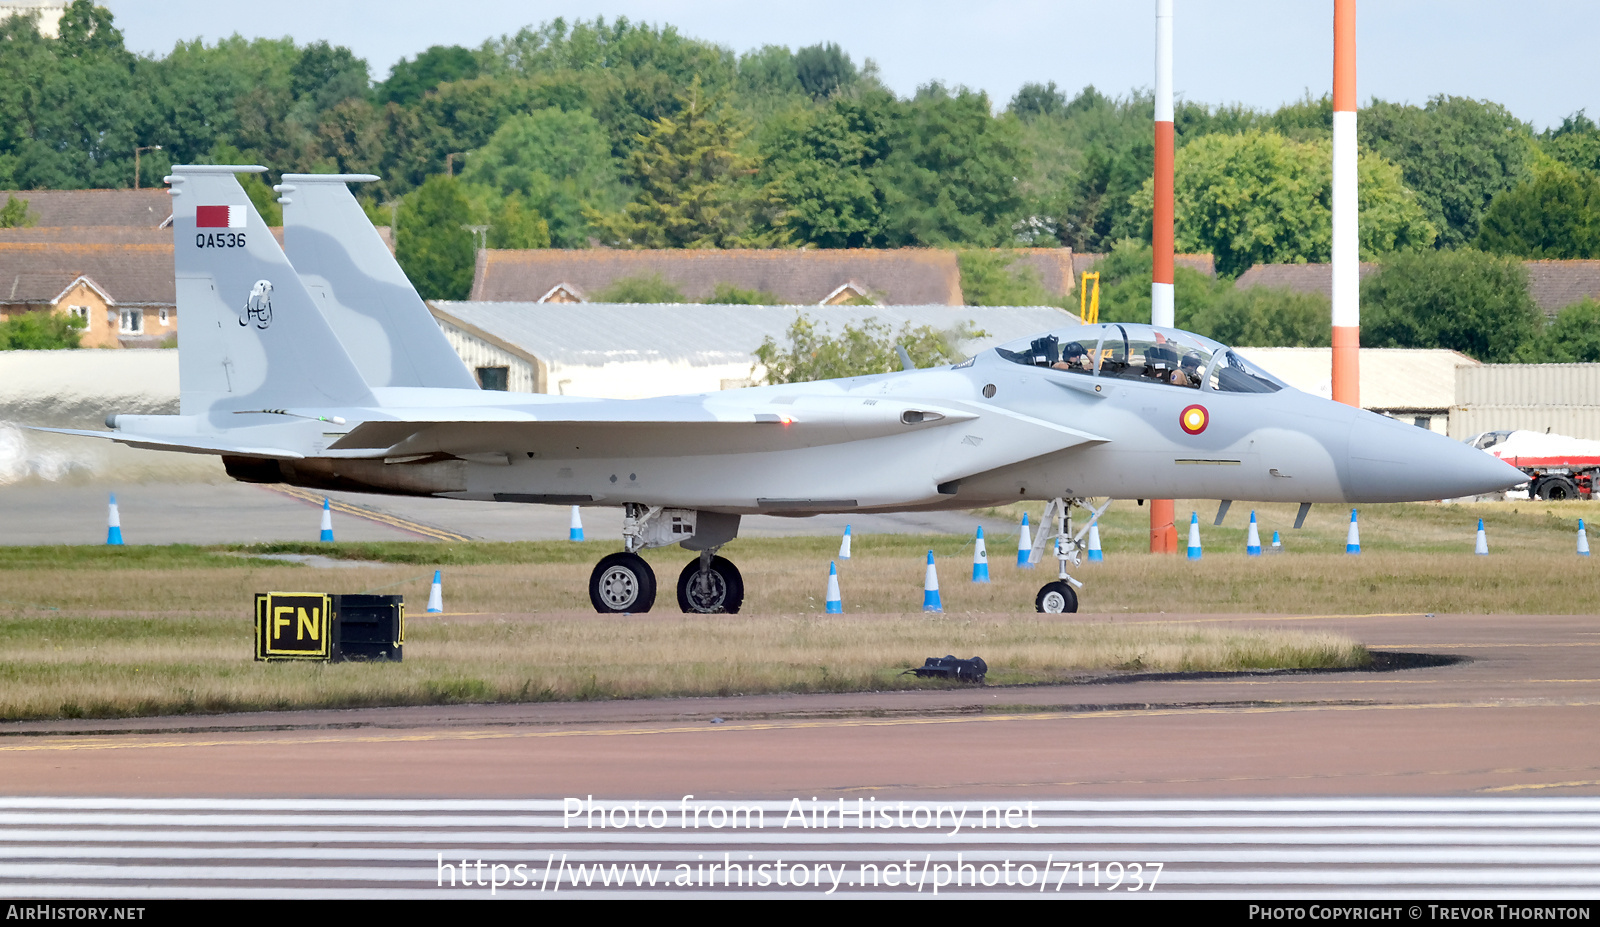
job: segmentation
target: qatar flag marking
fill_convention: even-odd
[[[203,206],[197,206],[196,217],[197,228],[225,228],[240,229],[246,227],[246,208],[240,205],[222,206]]]

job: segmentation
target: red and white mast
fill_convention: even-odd
[[[1334,0],[1334,46],[1332,153],[1332,399],[1350,405],[1360,407],[1359,384],[1359,239],[1356,122],[1356,0]]]
[[[1172,63],[1172,0],[1156,0],[1156,48],[1154,181],[1152,305],[1152,325],[1171,328],[1175,325],[1174,269],[1174,141]],[[1177,553],[1177,533],[1174,523],[1174,504],[1172,500],[1150,500],[1150,549],[1152,553]]]

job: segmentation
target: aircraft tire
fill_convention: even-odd
[[[1041,613],[1076,613],[1078,606],[1077,594],[1069,583],[1062,581],[1054,581],[1042,587],[1036,597],[1036,610]]]
[[[1577,485],[1571,479],[1561,476],[1557,476],[1541,480],[1537,488],[1537,497],[1544,500],[1576,500],[1580,497]]]
[[[654,603],[657,589],[655,574],[649,564],[636,554],[621,552],[611,554],[601,559],[592,572],[589,585],[591,602],[598,613],[625,613],[640,614],[649,612]]]
[[[700,577],[700,561],[698,557],[691,561],[680,574],[677,586],[678,605],[685,614],[737,614],[742,604],[744,589],[741,573],[731,562],[719,556],[712,558],[708,577]]]

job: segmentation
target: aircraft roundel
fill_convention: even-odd
[[[1186,406],[1180,413],[1180,425],[1184,432],[1190,435],[1197,435],[1203,432],[1209,424],[1209,412],[1204,406],[1197,404]]]

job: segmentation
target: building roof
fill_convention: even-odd
[[[1289,290],[1302,293],[1315,293],[1331,299],[1332,272],[1330,263],[1296,263],[1292,264],[1255,264],[1237,278],[1235,286],[1241,289],[1260,287]],[[1364,262],[1359,265],[1359,275],[1363,280],[1378,270],[1380,264]]]
[[[870,317],[898,332],[905,323],[948,331],[970,321],[987,335],[961,343],[960,350],[970,353],[1008,341],[1076,323],[1077,315],[1052,307],[882,306],[741,306],[685,304],[562,304],[521,302],[439,301],[429,304],[435,315],[447,322],[478,330],[545,361],[575,366],[599,366],[612,362],[665,360],[699,367],[753,360],[753,353],[769,336],[782,344],[788,328],[802,312],[838,333],[845,323],[859,327]]]
[[[1454,351],[1439,349],[1361,348],[1360,353],[1360,400],[1363,408],[1381,410],[1445,410],[1455,405],[1456,368],[1466,366],[1481,366],[1479,361]],[[1251,347],[1235,349],[1239,354],[1295,388],[1331,399],[1331,347]]]
[[[89,276],[98,288],[123,305],[175,306],[175,291],[173,245],[169,236],[164,244],[155,243],[0,241],[0,304],[50,303],[78,276]]]
[[[1562,309],[1587,297],[1600,299],[1600,260],[1531,260],[1523,262],[1528,274],[1529,291],[1535,303],[1548,315],[1554,316]]]
[[[0,205],[4,205],[9,195],[28,202],[29,212],[35,216],[34,227],[91,226],[117,226],[151,228],[159,227],[172,214],[171,199],[166,188],[158,187],[135,190],[96,189],[92,190],[54,190],[0,191]]]
[[[562,283],[592,296],[621,278],[658,275],[678,288],[689,301],[709,298],[719,284],[769,292],[788,304],[817,304],[844,284],[853,283],[887,305],[959,305],[963,303],[955,252],[931,249],[861,250],[698,250],[580,250],[536,249],[528,250],[479,250],[471,299],[475,301],[533,301]]]
[[[1215,261],[1213,255],[1207,253],[1203,254],[1174,254],[1175,265],[1190,268],[1211,277],[1216,277]],[[1072,268],[1075,275],[1080,275],[1086,271],[1092,271],[1097,264],[1106,257],[1106,253],[1083,252],[1071,254]]]

